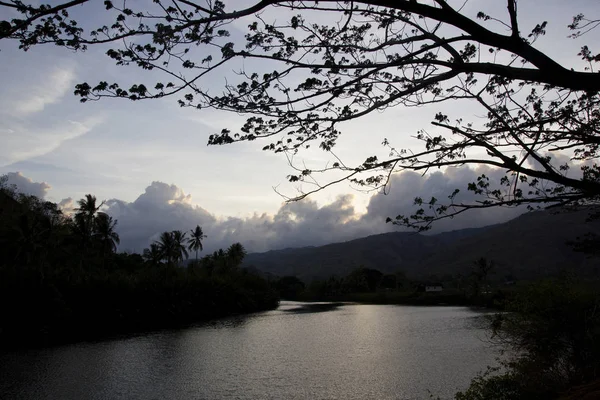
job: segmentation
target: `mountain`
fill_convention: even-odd
[[[475,259],[483,257],[495,263],[497,276],[509,274],[521,279],[526,279],[555,273],[564,268],[573,268],[586,274],[596,274],[596,270],[600,265],[600,257],[590,257],[574,251],[567,242],[589,233],[600,234],[600,220],[587,221],[589,210],[556,212],[540,211],[527,213],[505,223],[481,228],[459,230],[432,235],[425,235],[409,232],[398,232],[374,235],[345,242],[315,247],[291,248],[260,253],[252,253],[247,256],[244,264],[275,275],[294,275],[306,281],[316,278],[324,278],[332,275],[343,276],[360,266],[377,269],[385,273],[403,272],[412,278],[424,278],[433,274],[438,275],[465,273],[469,271]]]

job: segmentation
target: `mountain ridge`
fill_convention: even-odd
[[[432,235],[425,235],[414,232],[395,232],[375,234],[347,241],[317,246],[271,250],[267,252],[248,254],[244,263],[266,273],[280,276],[295,275],[306,281],[325,278],[332,275],[343,276],[359,266],[377,269],[385,273],[403,272],[413,278],[424,278],[432,275],[463,274],[469,271],[474,260],[482,256],[495,263],[498,274],[509,274],[526,279],[542,275],[552,274],[563,268],[578,268],[586,273],[595,273],[600,262],[598,257],[590,258],[575,252],[565,243],[589,232],[600,235],[600,220],[587,222],[588,210],[566,212],[535,211],[523,214],[507,222],[479,228],[469,228],[444,232]]]

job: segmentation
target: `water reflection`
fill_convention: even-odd
[[[451,398],[454,392],[465,387],[472,376],[494,361],[495,353],[485,341],[485,332],[479,328],[480,314],[464,308],[452,307],[412,307],[336,304],[309,304],[286,302],[277,310],[253,315],[229,318],[181,330],[156,332],[147,335],[97,343],[89,343],[0,355],[0,398],[15,399],[354,399],[420,399],[429,397],[428,391],[442,398]]]
[[[279,308],[282,311],[293,313],[310,313],[332,311],[344,305],[345,303],[324,302],[316,303],[296,303],[288,302],[291,304],[284,304],[284,306]]]

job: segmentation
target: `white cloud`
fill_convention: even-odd
[[[256,213],[247,217],[220,217],[195,204],[191,196],[178,186],[157,181],[152,182],[138,198],[131,202],[115,199],[106,201],[105,210],[118,220],[117,231],[121,237],[121,250],[140,252],[157,238],[161,232],[175,230],[189,231],[197,225],[201,226],[208,236],[205,242],[205,253],[226,247],[235,242],[241,242],[250,251],[254,252],[291,247],[317,246],[401,229],[385,222],[386,218],[398,215],[411,215],[416,209],[413,203],[416,196],[427,200],[433,196],[443,201],[456,189],[462,190],[456,198],[456,202],[473,202],[478,198],[466,189],[469,183],[476,181],[478,176],[484,174],[497,183],[505,175],[505,171],[484,166],[473,167],[448,168],[422,176],[414,172],[404,172],[391,177],[391,192],[387,195],[379,194],[371,195],[365,212],[359,212],[354,204],[354,196],[350,194],[340,195],[329,204],[321,205],[311,198],[299,202],[285,203],[274,213]],[[472,227],[479,227],[507,221],[524,212],[524,208],[495,208],[471,210],[454,218],[436,222],[432,233]],[[51,186],[45,183],[37,183],[19,173],[10,173],[11,181],[30,193],[43,197]],[[73,198],[65,198],[58,205],[67,213],[74,209]]]
[[[497,185],[505,174],[503,170],[482,166],[474,168],[467,167],[449,168],[429,174],[423,177],[415,172],[406,172],[392,176],[391,182],[391,191],[389,195],[378,194],[371,198],[364,218],[372,221],[376,220],[381,221],[388,217],[394,218],[398,215],[411,216],[418,208],[413,205],[415,197],[421,197],[425,202],[434,197],[442,204],[448,204],[448,197],[456,189],[461,190],[455,198],[455,202],[468,204],[480,199],[474,193],[467,190],[467,185],[472,182],[476,182],[478,176],[484,174],[489,177],[492,185]],[[485,209],[473,209],[451,219],[442,220],[435,223],[431,232],[439,232],[464,228],[485,226],[506,221],[524,212],[523,208],[494,207]]]
[[[14,185],[17,191],[24,194],[31,195],[35,196],[39,198],[44,198],[51,186],[45,182],[35,182],[31,179],[25,176],[20,172],[10,172],[6,174],[7,179],[6,184],[10,186]]]
[[[76,138],[85,134],[102,121],[100,117],[93,117],[80,122],[68,120],[57,125],[49,127],[38,128],[20,124],[16,124],[9,128],[0,128],[0,135],[3,146],[0,149],[0,166],[5,166],[15,162],[21,161],[46,154],[56,149],[65,141]]]
[[[49,74],[32,79],[28,79],[25,89],[21,87],[19,93],[23,94],[11,100],[10,105],[4,112],[15,114],[19,116],[27,116],[42,111],[47,105],[57,103],[69,90],[73,88],[73,83],[75,79],[74,67],[55,67]]]
[[[313,246],[348,240],[373,234],[397,230],[395,226],[385,223],[386,217],[393,217],[399,214],[412,214],[416,209],[412,202],[417,195],[427,199],[434,196],[442,200],[457,188],[462,190],[459,200],[472,202],[474,195],[466,190],[467,184],[474,181],[483,173],[496,180],[503,176],[503,171],[482,167],[474,169],[463,167],[436,172],[423,177],[416,173],[408,172],[392,176],[392,190],[389,195],[377,194],[370,198],[366,213],[359,213],[355,207],[353,195],[340,195],[332,203],[321,206],[314,200],[308,199],[298,202],[283,204],[274,214],[258,213],[248,217],[218,217],[201,207],[194,205],[191,196],[175,185],[170,185],[160,182],[153,182],[133,203],[115,199],[107,202],[107,212],[118,220],[118,231],[121,236],[122,249],[140,251],[158,237],[161,232],[177,229],[187,231],[200,224],[208,236],[204,244],[207,252],[227,246],[234,242],[241,242],[250,251],[264,251],[289,247]],[[474,210],[453,219],[442,221],[435,225],[435,232],[472,227],[477,227],[506,221],[523,212],[523,208],[494,208],[483,210]]]
[[[76,206],[71,196],[60,201],[58,204],[59,209],[63,211],[64,214],[70,214],[74,212],[76,207]]]

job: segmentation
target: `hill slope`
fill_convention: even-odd
[[[473,261],[482,256],[495,262],[497,273],[502,274],[510,273],[519,278],[528,278],[556,273],[560,268],[571,267],[589,274],[600,265],[600,259],[586,257],[582,254],[574,252],[566,242],[589,232],[600,234],[600,221],[586,222],[588,213],[584,211],[556,213],[541,211],[524,214],[506,223],[475,229],[467,229],[431,235],[401,232],[375,235],[346,242],[316,247],[296,248],[249,254],[244,264],[248,266],[252,265],[262,271],[277,275],[295,275],[305,280],[333,275],[343,276],[356,267],[363,266],[389,273],[401,270],[412,278],[423,278],[433,274],[438,275],[464,273],[470,269]]]

